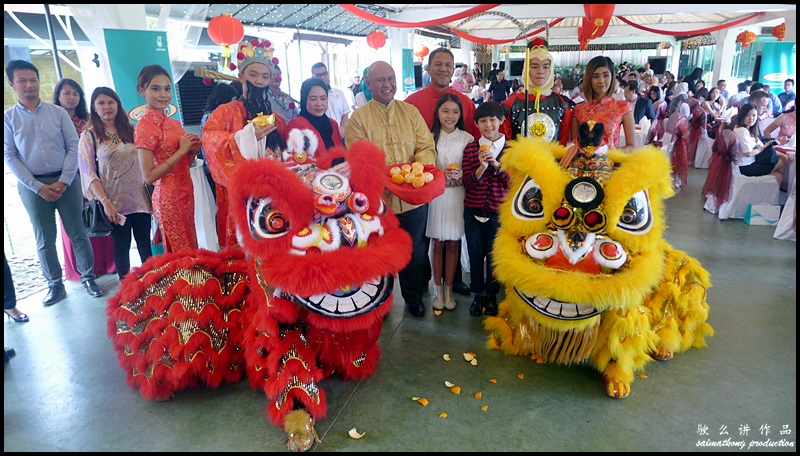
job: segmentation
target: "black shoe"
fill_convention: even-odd
[[[49,290],[43,301],[43,306],[50,306],[62,300],[66,297],[66,291],[63,285],[59,285],[55,286],[50,286]]]
[[[475,295],[475,296],[471,304],[469,312],[471,316],[481,316],[483,313],[483,308],[486,303],[486,296],[480,295]]]
[[[452,289],[452,291],[461,295],[468,296],[471,294],[470,289],[463,281],[459,282],[454,282]]]
[[[411,315],[417,317],[423,317],[425,314],[425,308],[424,304],[421,300],[416,302],[407,302],[406,304]]]
[[[492,316],[496,316],[498,313],[498,305],[496,295],[489,295],[486,299],[484,315]]]
[[[103,296],[106,292],[92,279],[90,279],[82,283],[90,296],[95,297],[99,297]]]
[[[4,364],[9,362],[9,360],[15,356],[15,350],[12,348],[8,347],[4,347]]]

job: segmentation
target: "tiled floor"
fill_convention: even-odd
[[[796,243],[772,239],[773,227],[750,226],[739,220],[720,221],[702,209],[699,191],[707,171],[691,169],[689,187],[668,202],[668,241],[697,258],[710,271],[713,285],[708,294],[710,321],[716,332],[703,350],[692,349],[668,361],[648,364],[645,379],[637,379],[627,400],[612,400],[605,395],[601,375],[591,367],[538,364],[527,357],[512,357],[487,349],[480,319],[468,316],[469,298],[459,296],[457,311],[415,319],[406,312],[399,296],[385,322],[380,341],[383,354],[376,373],[362,382],[327,379],[320,384],[328,393],[329,414],[315,426],[321,440],[311,451],[481,451],[694,451],[711,449],[733,451],[733,446],[707,448],[704,443],[788,443],[792,446],[753,447],[777,451],[796,451]],[[105,298],[89,298],[79,284],[69,282],[67,300],[45,309],[41,305],[44,291],[18,302],[18,307],[32,317],[30,324],[4,323],[4,342],[18,353],[4,369],[4,451],[286,451],[284,433],[266,420],[264,394],[251,390],[245,381],[213,390],[202,388],[178,393],[175,398],[162,404],[145,400],[127,384],[106,336]],[[97,281],[113,294],[118,284],[116,277],[108,274]],[[460,359],[461,352],[476,352],[481,363],[474,367]],[[455,396],[443,386],[445,380],[461,385],[462,393]],[[349,438],[347,431],[354,427],[367,434],[360,441]],[[425,408],[409,398],[424,395],[431,403]],[[453,362],[443,362],[443,353],[451,353]]]

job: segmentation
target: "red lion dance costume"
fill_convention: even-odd
[[[233,173],[229,216],[234,217],[242,250],[179,252],[153,257],[123,279],[119,292],[108,301],[108,333],[130,384],[148,399],[167,400],[177,391],[203,383],[213,388],[241,380],[245,372],[252,387],[262,389],[268,398],[267,413],[272,422],[289,432],[288,447],[295,452],[309,449],[316,438],[313,423],[327,413],[325,392],[318,383],[336,371],[345,379],[361,379],[374,373],[381,352],[376,344],[384,318],[392,304],[393,277],[410,261],[411,240],[381,198],[386,184],[384,152],[364,140],[345,151],[337,148],[314,163],[289,166],[276,160],[262,159],[246,162]]]

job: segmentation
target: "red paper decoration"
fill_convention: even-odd
[[[755,33],[749,30],[745,30],[737,35],[737,42],[742,43],[742,48],[747,48],[751,43],[755,41],[757,37]]]
[[[238,43],[244,38],[244,28],[240,21],[229,14],[223,14],[211,19],[208,25],[208,34],[212,41],[218,45],[227,46]]]
[[[423,58],[429,55],[430,51],[428,47],[423,45],[420,51],[420,56]]]
[[[785,23],[783,23],[773,28],[771,34],[775,37],[776,37],[779,42],[784,41],[786,33],[786,27]]]
[[[380,31],[372,31],[367,36],[367,44],[374,49],[377,50],[381,48],[385,45],[387,39],[385,34]]]

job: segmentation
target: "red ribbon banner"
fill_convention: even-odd
[[[397,21],[381,17],[367,12],[359,8],[354,4],[339,4],[339,6],[354,15],[362,19],[381,25],[399,28],[410,28],[434,26],[441,25],[453,21],[463,19],[478,13],[487,11],[501,5],[499,4],[492,4],[480,5],[466,10],[460,13],[437,19],[421,22],[405,22]]]
[[[764,14],[763,12],[759,12],[734,21],[703,29],[691,31],[684,31],[680,32],[672,31],[665,31],[654,29],[640,25],[634,23],[622,16],[615,16],[623,22],[635,28],[646,31],[663,35],[680,36],[692,36],[705,34],[735,26]]]

